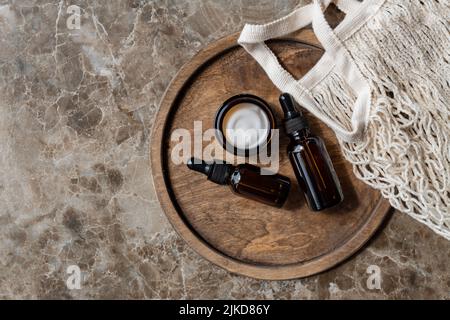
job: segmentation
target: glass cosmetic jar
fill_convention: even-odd
[[[272,138],[272,132],[276,125],[275,117],[271,109],[267,103],[259,97],[248,94],[241,94],[229,98],[219,109],[216,113],[214,127],[216,130],[216,138],[221,145],[230,153],[241,156],[248,156],[256,154],[267,148],[267,150]]]

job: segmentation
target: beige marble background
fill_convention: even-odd
[[[279,298],[286,299],[321,298],[450,298],[450,243],[397,211],[373,241],[355,257],[331,271],[303,280],[275,282],[260,281],[230,274],[210,264],[187,247],[169,225],[156,199],[149,164],[150,133],[158,104],[166,87],[179,68],[199,50],[216,39],[241,29],[244,21],[261,22],[284,15],[299,3],[292,0],[192,0],[55,1],[43,0],[0,0],[0,298],[54,298],[58,299],[85,298]],[[66,268],[73,263],[80,266],[83,277],[80,290],[68,290]],[[368,265],[379,265],[382,276],[381,290],[369,290],[366,285]],[[81,9],[81,30],[69,30],[67,26],[67,7],[77,4]]]

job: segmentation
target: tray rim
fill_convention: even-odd
[[[167,186],[163,161],[163,140],[170,113],[176,101],[180,91],[195,73],[199,69],[215,57],[223,52],[238,46],[237,41],[240,33],[235,33],[212,42],[196,54],[186,63],[180,69],[172,79],[165,91],[159,105],[154,122],[150,140],[151,144],[149,157],[153,182],[157,197],[166,217],[179,236],[200,256],[229,272],[263,280],[287,280],[308,277],[328,270],[340,264],[358,252],[372,237],[392,210],[390,203],[381,196],[370,216],[356,233],[340,246],[330,252],[301,263],[282,265],[258,265],[238,260],[221,252],[206,241],[189,225],[178,211],[172,200]],[[312,30],[306,29],[297,33],[295,38],[291,37],[284,37],[279,39],[300,42],[313,46],[322,48]]]

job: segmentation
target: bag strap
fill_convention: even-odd
[[[362,4],[356,0],[314,0],[312,4],[298,8],[285,17],[264,25],[246,25],[241,33],[238,43],[243,46],[246,51],[254,57],[265,71],[271,80],[281,91],[290,93],[301,105],[326,124],[343,140],[347,142],[353,142],[361,138],[366,125],[371,104],[371,93],[367,81],[362,75],[349,52],[326,20],[323,11],[333,2],[347,15],[357,11]],[[351,121],[352,125],[351,132],[321,111],[320,107],[308,89],[306,88],[287,71],[282,67],[277,58],[264,41],[285,35],[307,26],[312,22],[314,32],[327,53],[332,55],[335,59],[335,63],[338,70],[358,95],[354,107]]]

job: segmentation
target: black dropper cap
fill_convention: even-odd
[[[195,171],[205,174],[208,178],[208,180],[221,185],[226,185],[231,170],[233,166],[224,162],[222,163],[213,162],[211,163],[206,163],[205,161],[194,158],[190,158],[187,163],[188,168]]]
[[[309,127],[307,120],[299,109],[299,107],[297,103],[291,95],[287,93],[282,93],[279,98],[279,101],[284,112],[284,122],[286,134],[290,135],[295,132]]]

